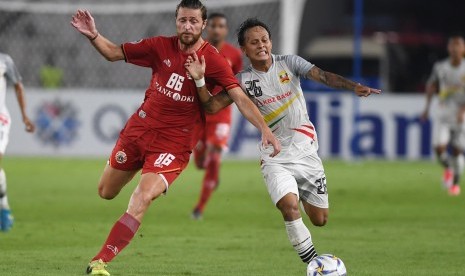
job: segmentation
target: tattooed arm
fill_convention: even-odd
[[[366,97],[372,94],[378,94],[381,92],[380,90],[371,88],[354,82],[339,75],[329,72],[323,70],[315,66],[309,70],[307,76],[308,78],[326,85],[330,87],[338,89],[354,91],[358,96],[362,97]]]

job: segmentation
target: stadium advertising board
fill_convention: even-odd
[[[321,156],[327,158],[341,158],[348,159],[362,157],[397,159],[412,159],[431,158],[432,153],[431,148],[432,122],[421,123],[418,117],[425,101],[421,95],[382,95],[361,99],[355,98],[348,94],[324,93],[305,93],[310,117],[317,128]],[[102,90],[77,90],[55,91],[28,89],[27,101],[31,116],[37,126],[37,133],[28,136],[23,130],[16,101],[12,94],[8,95],[7,100],[13,122],[7,154],[29,156],[86,156],[105,157],[109,155],[116,139],[126,120],[139,107],[144,95],[139,91],[127,91],[119,93]],[[232,133],[228,157],[237,158],[256,159],[258,155],[257,143],[260,137],[258,131],[240,116],[239,112],[234,108]]]

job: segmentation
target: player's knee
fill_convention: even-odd
[[[325,226],[328,220],[328,214],[326,213],[321,213],[319,214],[313,215],[309,217],[313,225],[319,227]]]
[[[110,200],[116,197],[118,195],[116,194],[117,193],[111,192],[102,185],[99,185],[98,189],[98,193],[101,198],[103,199]]]
[[[278,202],[277,206],[279,210],[280,210],[282,214],[284,219],[287,221],[292,221],[297,219],[300,218],[300,213],[297,201],[292,201],[288,200],[283,202]]]

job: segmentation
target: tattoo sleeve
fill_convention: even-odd
[[[357,84],[357,83],[354,82],[339,75],[329,72],[323,70],[315,66],[309,71],[308,77],[309,77],[314,80],[321,83],[333,88],[339,89],[354,90]]]

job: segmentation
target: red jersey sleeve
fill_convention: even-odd
[[[133,64],[140,66],[147,67],[153,67],[155,63],[154,61],[158,55],[157,46],[161,46],[159,41],[159,37],[154,37],[150,38],[142,39],[136,42],[130,42],[122,44],[122,48],[125,56],[125,62]]]
[[[223,87],[226,91],[231,89],[239,86],[238,82],[234,75],[230,65],[227,61],[222,55],[217,52],[210,51],[210,52],[205,54],[206,64],[206,70],[205,74],[206,82],[213,85],[217,85]]]

